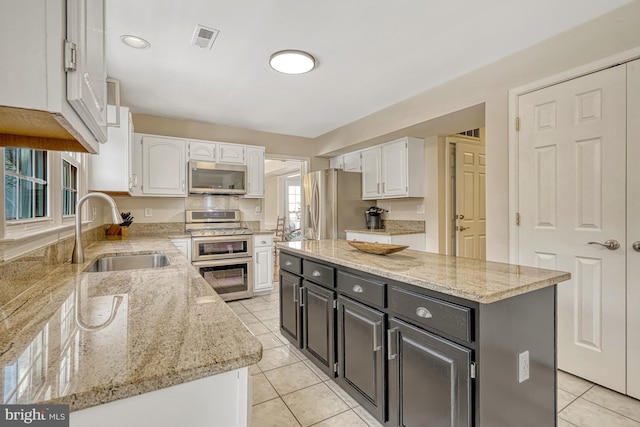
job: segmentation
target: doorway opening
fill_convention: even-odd
[[[264,221],[265,229],[274,230],[279,228],[278,224],[284,224],[284,229],[279,232],[283,235],[278,237],[285,241],[301,240],[303,223],[302,206],[302,177],[308,170],[308,159],[287,157],[272,155],[265,155],[265,187],[264,210]]]
[[[445,186],[445,254],[479,259],[486,260],[486,176],[485,171],[486,161],[483,129],[477,129],[445,138],[445,169],[446,173]]]

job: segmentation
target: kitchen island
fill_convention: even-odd
[[[3,380],[3,403],[34,404],[69,404],[71,412],[71,426],[148,426],[191,425],[248,425],[248,366],[259,361],[262,354],[261,344],[167,238],[131,238],[97,242],[85,249],[85,264],[64,264],[38,280],[25,291],[0,308],[0,324],[0,376]],[[170,265],[157,268],[101,272],[83,272],[93,259],[112,255],[153,253],[161,252],[167,255]]]
[[[570,278],[569,273],[406,250],[388,255],[376,255],[360,252],[342,239],[280,243],[280,278],[281,332],[379,421],[387,426],[445,425],[450,426],[550,426],[556,424],[556,284]]]

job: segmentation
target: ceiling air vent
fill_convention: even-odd
[[[192,39],[192,45],[197,46],[201,48],[206,48],[211,49],[212,46],[219,32],[218,30],[202,26],[203,25],[197,25]]]

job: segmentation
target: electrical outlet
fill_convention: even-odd
[[[529,353],[528,350],[518,354],[518,378],[519,384],[529,379],[530,377]]]
[[[92,214],[92,220],[95,220],[97,215],[97,211],[96,206],[92,206],[91,210]]]
[[[422,205],[417,205],[417,209],[416,210],[417,214],[424,214],[425,212],[425,205],[421,204]]]
[[[144,211],[144,216],[147,217],[151,217],[152,215],[152,208],[145,208]]]

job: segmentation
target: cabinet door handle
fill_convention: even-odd
[[[377,322],[373,323],[373,351],[376,352],[382,349],[381,345],[378,341],[378,326],[382,325],[381,324],[381,320]]]
[[[423,318],[429,319],[433,317],[432,313],[426,308],[424,307],[418,307],[416,310],[416,315]]]
[[[182,191],[185,191],[185,181],[183,178],[182,183]]]
[[[384,195],[386,187],[384,181],[382,184],[382,192]]]
[[[298,303],[298,293],[295,286],[293,288],[292,286],[293,294],[293,301],[294,303]],[[300,289],[301,291],[301,288]]]
[[[364,292],[363,288],[359,285],[354,285],[352,289],[353,292],[358,293],[362,293]]]
[[[387,346],[387,356],[388,360],[391,360],[396,358],[397,353],[392,353],[392,351],[393,345],[392,347],[393,339],[393,335],[397,330],[398,328],[387,329],[387,341],[388,339]]]
[[[313,270],[312,275],[313,277],[317,277],[321,276],[321,273],[317,270]]]
[[[299,289],[299,303],[300,307],[304,306],[304,289],[305,288],[301,287]]]

